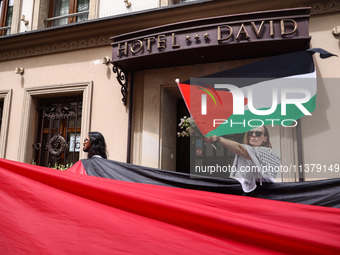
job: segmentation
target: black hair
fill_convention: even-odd
[[[93,131],[95,132],[89,132],[89,135],[88,133],[90,140],[89,139],[90,145],[90,147],[88,151],[88,158],[90,158],[93,156],[98,155],[102,157],[103,158],[107,159],[107,153],[105,140],[103,135],[99,132]]]

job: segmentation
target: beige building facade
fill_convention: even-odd
[[[174,80],[180,76],[187,80],[249,63],[268,56],[264,55],[248,58],[243,56],[239,58],[204,62],[197,64],[182,64],[180,58],[176,65],[147,68],[151,64],[145,62],[146,69],[127,70],[120,74],[113,71],[111,38],[128,33],[132,33],[170,24],[228,15],[240,15],[250,12],[261,12],[291,8],[310,8],[309,26],[310,48],[321,48],[340,56],[340,1],[172,1],[146,0],[142,1],[104,0],[70,1],[68,6],[58,6],[58,1],[33,1],[2,1],[2,17],[10,17],[10,26],[3,20],[3,34],[0,38],[0,86],[1,118],[0,157],[25,163],[54,164],[69,164],[86,157],[81,148],[82,141],[89,131],[99,131],[105,136],[110,159],[163,169],[178,170],[189,158],[181,157],[181,146],[176,133],[182,98]],[[304,116],[299,123],[300,129],[275,126],[270,131],[274,148],[281,157],[283,166],[305,164],[303,173],[295,172],[280,173],[278,181],[295,181],[339,177],[340,152],[337,146],[340,142],[339,130],[340,120],[338,112],[340,102],[337,98],[339,93],[340,61],[337,57],[322,60],[316,55],[315,62],[318,79],[317,104],[312,116]],[[162,55],[147,61],[162,62]],[[72,4],[77,6],[71,10]]]

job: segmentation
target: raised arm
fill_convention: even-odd
[[[250,159],[250,157],[248,153],[246,147],[241,144],[235,141],[230,140],[222,137],[216,136],[212,136],[204,139],[207,142],[212,143],[216,143],[216,142],[222,145],[222,146],[236,154],[237,154],[245,158]]]

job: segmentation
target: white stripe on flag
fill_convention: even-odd
[[[251,88],[254,107],[257,109],[271,107],[272,104],[273,92],[276,88],[278,91],[278,99],[277,103],[281,105],[281,89],[286,88],[294,88],[309,91],[312,98],[316,93],[317,89],[316,70],[312,73],[290,76],[258,83],[248,86],[241,88],[244,95],[247,99],[249,97],[248,93],[248,89]],[[293,93],[288,93],[290,98],[298,99],[304,97],[303,93]],[[245,105],[245,110],[247,110],[249,106]]]
[[[201,113],[202,115],[206,115],[207,113],[207,96],[206,94],[202,94],[201,97]]]

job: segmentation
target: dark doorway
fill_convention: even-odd
[[[176,153],[176,171],[180,172],[189,173],[190,173],[190,137],[185,136],[185,137],[179,136],[181,137],[177,137],[177,141],[176,146],[177,146]],[[185,116],[189,117],[190,115],[188,110],[183,99],[178,99],[177,104],[177,123],[180,123],[180,119],[184,117]],[[177,128],[177,132],[182,132],[182,131],[178,125]]]
[[[231,166],[233,163],[235,155],[222,146],[218,144],[217,148],[208,143],[203,140],[203,136],[198,132],[195,132],[195,134],[190,136],[181,136],[177,137],[176,171],[181,172],[195,174],[194,170],[196,166],[209,166],[217,164],[221,166]],[[180,123],[182,118],[185,116],[190,117],[190,113],[189,113],[184,101],[182,99],[178,99],[177,104],[177,123]],[[231,135],[222,136],[228,139],[238,141],[236,142],[242,143],[243,141],[244,134],[235,134]],[[230,173],[222,173],[217,177],[228,178]],[[177,132],[181,133],[184,130],[177,126]],[[190,173],[190,169],[192,170]]]

